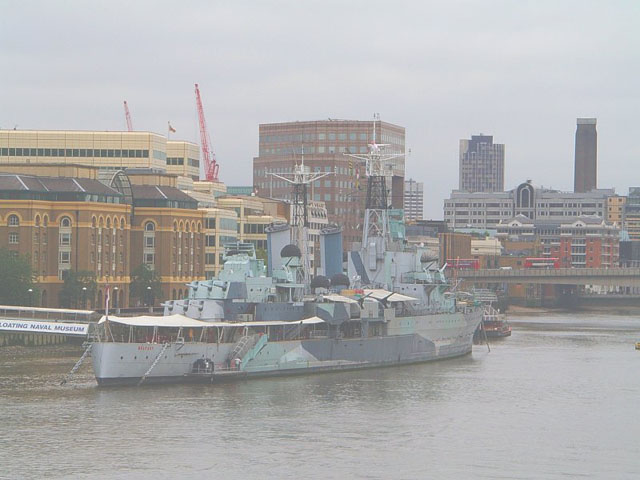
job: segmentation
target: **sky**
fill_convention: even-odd
[[[378,111],[382,120],[406,127],[407,176],[425,183],[425,217],[442,219],[443,200],[458,186],[458,140],[482,133],[494,136],[494,142],[505,144],[505,188],[510,189],[529,178],[536,184],[570,191],[573,187],[574,138],[577,116],[598,118],[598,186],[626,194],[629,186],[638,186],[640,86],[640,2],[634,1],[407,1],[126,1],[0,1],[0,128],[37,129],[126,130],[123,99],[129,103],[134,129],[166,134],[168,120],[177,131],[171,138],[199,142],[194,84],[200,84],[206,119],[220,169],[220,179],[228,185],[252,184],[252,158],[258,154],[258,124],[263,123],[331,118],[369,120]]]

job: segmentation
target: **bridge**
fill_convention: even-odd
[[[473,283],[540,284],[565,285],[591,285],[633,287],[640,287],[640,268],[635,267],[631,268],[594,268],[522,269],[490,269],[468,270],[458,270],[455,274],[457,278],[468,283]]]

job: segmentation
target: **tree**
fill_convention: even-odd
[[[0,248],[0,304],[9,305],[29,305],[33,306],[34,301],[38,296],[36,287],[33,282],[33,273],[29,256],[16,255],[16,252],[4,248]]]
[[[256,258],[259,259],[263,260],[265,264],[266,265],[268,261],[268,254],[266,249],[262,248],[257,248],[256,251]]]
[[[64,279],[64,284],[60,293],[60,303],[63,307],[70,308],[87,308],[87,299],[95,299],[97,288],[96,276],[94,272],[81,270],[82,271],[76,271],[68,270]],[[95,308],[101,308],[100,305]]]
[[[162,296],[160,281],[155,271],[150,268],[145,264],[141,264],[131,272],[130,297],[133,298],[137,298],[140,303],[151,306],[155,303],[155,299]]]

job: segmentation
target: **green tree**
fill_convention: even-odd
[[[38,291],[33,282],[33,273],[29,256],[14,255],[16,253],[5,248],[0,248],[0,304],[9,305],[28,305],[33,306],[39,296]]]
[[[258,259],[262,259],[266,265],[268,261],[268,257],[267,250],[263,248],[257,248],[256,251],[256,258]]]
[[[141,264],[131,272],[130,297],[133,299],[138,299],[139,303],[151,306],[154,304],[156,299],[162,296],[160,281],[155,271],[151,269],[145,264]]]
[[[94,272],[88,271],[75,271],[69,270],[65,276],[64,283],[60,293],[60,303],[63,307],[70,308],[86,308],[89,300],[95,299],[97,288],[96,276]],[[102,308],[100,305],[95,308]]]

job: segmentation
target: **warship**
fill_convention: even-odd
[[[267,229],[268,261],[257,258],[254,244],[241,242],[225,245],[223,268],[215,278],[189,283],[188,298],[165,301],[163,316],[118,317],[106,314],[98,323],[94,339],[83,356],[91,355],[97,383],[101,386],[169,382],[213,382],[235,379],[392,366],[439,360],[471,353],[473,335],[482,318],[482,305],[469,296],[465,297],[453,291],[437,261],[424,247],[407,245],[391,236],[389,225],[389,208],[385,176],[385,162],[399,154],[384,154],[385,145],[376,144],[375,138],[366,155],[351,155],[365,163],[367,175],[367,195],[362,241],[347,254],[347,274],[343,272],[341,228],[334,226],[321,231],[322,274],[311,278],[308,238],[307,187],[317,179],[332,173],[312,173],[302,159],[291,174],[276,175],[293,187],[291,224],[273,224]]]

